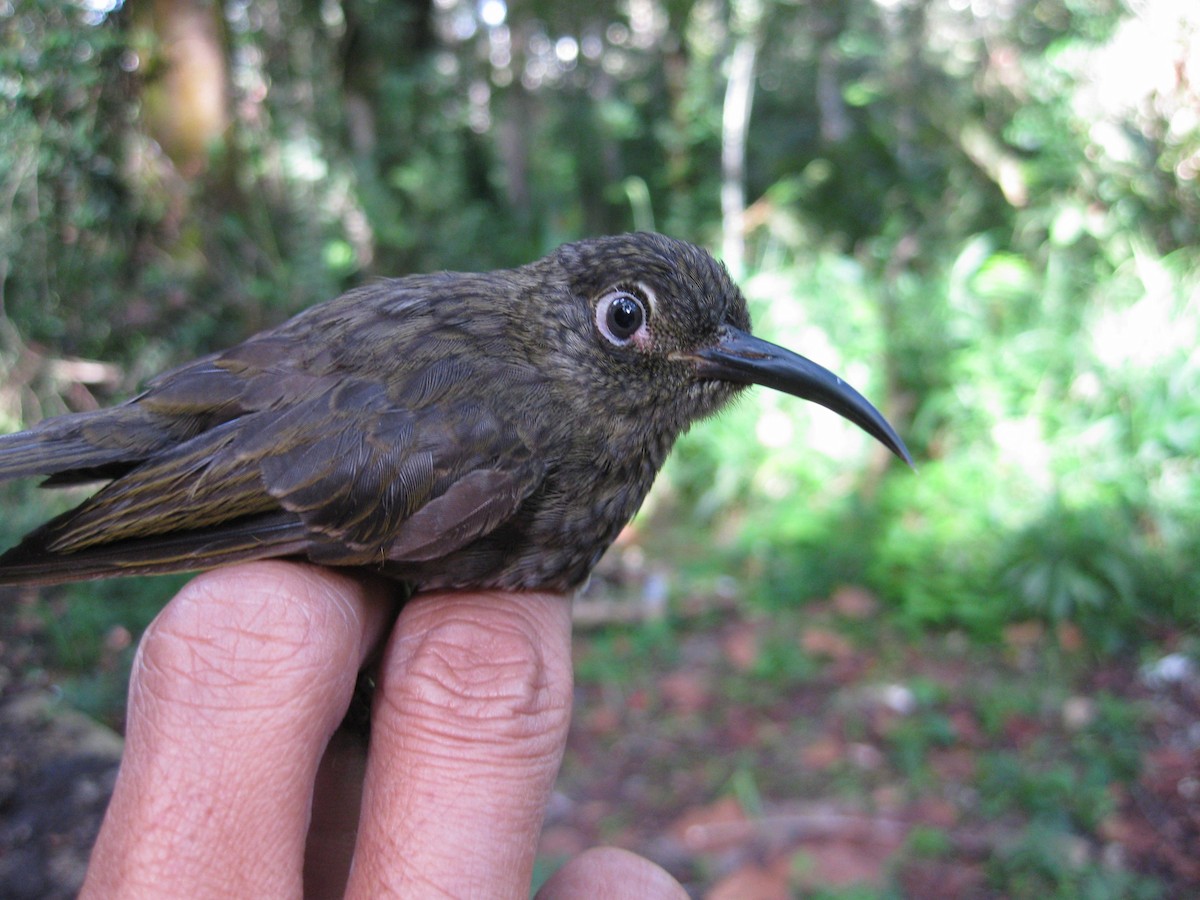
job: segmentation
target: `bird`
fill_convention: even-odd
[[[692,243],[647,232],[569,242],[527,266],[484,272],[423,274],[369,282],[225,350],[187,363],[150,381],[139,395],[115,407],[50,417],[26,431],[0,436],[0,480],[42,476],[47,487],[101,483],[81,504],[41,525],[0,556],[0,585],[37,585],[119,576],[192,571],[263,558],[287,558],[378,572],[417,590],[474,588],[571,590],[578,587],[638,509],[677,437],[754,383],[827,406],[860,427],[911,466],[912,458],[896,431],[870,402],[825,367],[752,335],[746,300],[721,263]]]

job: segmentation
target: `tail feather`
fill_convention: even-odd
[[[166,447],[179,441],[181,435],[171,433],[165,421],[146,414],[131,402],[115,408],[60,416],[45,420],[27,431],[0,435],[0,480],[37,476],[48,476],[47,485],[64,485],[117,477]]]
[[[102,452],[78,436],[47,434],[35,430],[10,434],[0,435],[0,480],[42,475],[54,476],[71,471],[81,472],[93,470],[102,472],[115,464],[128,464],[121,453],[112,451]]]
[[[296,516],[285,512],[254,516],[222,525],[94,545],[69,554],[48,549],[47,539],[59,517],[31,533],[19,544],[0,556],[0,586],[54,584],[114,576],[180,573],[258,559],[301,555],[306,545],[306,530]]]

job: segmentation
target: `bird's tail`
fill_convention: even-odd
[[[56,584],[117,576],[167,574],[201,570],[238,562],[300,555],[305,547],[306,532],[296,517],[288,513],[247,517],[241,521],[218,526],[97,544],[72,552],[55,551],[50,540],[59,521],[75,514],[71,511],[32,532],[17,546],[0,555],[0,586]]]
[[[46,485],[63,485],[115,478],[142,462],[174,438],[130,403],[116,408],[60,416],[45,420],[27,431],[0,435],[0,481],[26,477],[47,476]]]
[[[207,568],[239,561],[298,553],[303,532],[295,516],[280,511],[276,519],[249,508],[241,519],[235,517],[215,527],[155,529],[148,513],[146,533],[63,546],[62,531],[72,525],[90,501],[40,526],[0,557],[0,585],[57,583],[123,575],[173,573]],[[109,409],[50,418],[23,432],[0,435],[0,481],[24,477],[46,476],[42,484],[54,487],[121,478],[191,436],[199,420],[178,422],[148,414],[131,403]]]

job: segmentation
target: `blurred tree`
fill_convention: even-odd
[[[140,49],[139,69],[143,73],[141,120],[147,132],[158,144],[185,178],[195,177],[207,167],[212,151],[224,137],[228,122],[227,52],[222,40],[223,24],[220,5],[209,0],[155,0],[133,6],[134,29],[146,29],[147,36],[134,42]]]

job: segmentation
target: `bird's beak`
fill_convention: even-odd
[[[849,420],[877,439],[903,461],[912,466],[912,459],[903,441],[883,416],[872,404],[835,374],[802,356],[730,326],[723,326],[717,344],[687,355],[701,377],[743,384],[757,384],[784,392],[820,404]]]

